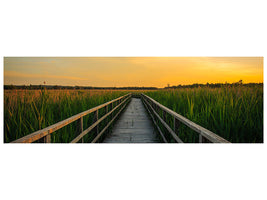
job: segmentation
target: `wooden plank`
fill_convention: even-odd
[[[163,110],[167,112],[171,115],[178,119],[181,122],[190,128],[203,136],[210,141],[214,143],[230,143],[230,142],[221,137],[214,133],[196,124],[188,119],[164,106],[159,103],[150,97],[144,94],[142,94],[145,98],[143,99],[147,99],[149,100],[154,104],[155,104]]]
[[[126,118],[126,119],[124,118],[119,120],[116,124],[118,126],[120,126],[120,128],[135,129],[143,129],[150,128],[151,126],[150,121],[149,119],[141,120],[137,118],[136,119],[133,115],[134,120],[132,119]]]
[[[11,142],[12,143],[30,143],[40,139],[43,137],[52,133],[73,122],[84,116],[102,108],[114,102],[118,101],[118,100],[131,95],[131,93],[128,94],[100,105],[96,107],[92,108],[88,110],[75,115],[57,123],[45,128],[41,130],[39,130],[23,137]]]
[[[154,128],[150,119],[149,119],[144,106],[139,98],[132,98],[130,103],[129,104],[126,109],[116,123],[112,130],[112,133],[105,138],[103,142],[106,143],[154,143],[159,142],[157,138],[157,134]]]

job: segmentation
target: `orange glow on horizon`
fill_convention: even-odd
[[[23,85],[30,85],[28,84],[38,85],[46,81],[48,85],[73,85],[103,87],[125,87],[129,86],[164,87],[168,84],[172,85],[200,83],[222,83],[226,82],[231,83],[241,80],[245,83],[254,82],[258,83],[263,81],[263,57],[79,57],[6,57],[4,60],[4,84]]]

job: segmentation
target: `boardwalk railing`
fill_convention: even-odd
[[[164,132],[159,126],[158,120],[161,123],[171,135],[174,140],[179,143],[183,143],[183,142],[179,137],[179,131],[180,123],[182,123],[199,134],[199,143],[207,142],[216,143],[228,143],[230,142],[212,132],[198,125],[173,111],[159,103],[150,97],[144,94],[141,94],[141,97],[152,119],[152,120],[161,136],[164,142],[168,142],[165,135],[164,136]],[[171,123],[173,127],[174,128],[171,128],[168,122],[167,118],[167,114],[169,114],[172,118],[173,122]]]
[[[75,115],[69,118],[59,122],[55,124],[25,136],[12,142],[13,143],[31,143],[38,140],[42,140],[43,138],[44,143],[50,143],[51,141],[51,134],[56,131],[71,123],[75,121],[77,121],[77,137],[71,141],[71,143],[75,143],[81,141],[83,142],[83,137],[95,128],[96,128],[97,132],[97,136],[94,138],[92,142],[97,142],[99,139],[108,128],[121,112],[125,107],[129,101],[131,97],[131,93],[128,94],[120,97],[98,106],[90,109],[81,113]],[[85,130],[83,130],[83,117],[89,114],[94,113],[95,122],[89,127]],[[105,118],[106,120],[108,116],[112,116],[111,119],[101,131],[100,133],[99,131],[99,125]],[[100,119],[98,116],[98,111],[104,108],[105,110],[105,114]],[[118,112],[115,113],[116,109]]]

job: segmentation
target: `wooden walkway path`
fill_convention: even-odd
[[[106,143],[156,143],[160,141],[157,138],[157,134],[148,115],[142,102],[140,98],[132,98],[131,102],[129,104],[116,123],[113,128],[111,134],[107,135],[103,142]]]
[[[172,142],[183,143],[179,136],[181,131],[180,124],[184,125],[198,134],[198,138],[194,138],[191,142],[207,143],[229,143],[229,141],[191,121],[183,116],[166,107],[145,94],[136,94],[134,95],[141,98],[134,98],[131,92],[127,94],[72,116],[66,119],[20,138],[11,143],[30,143],[34,142],[43,143],[51,143],[51,134],[55,134],[56,131],[72,123],[76,123],[76,130],[70,143],[86,142],[97,143],[95,142],[114,143],[154,143],[163,142],[167,143]],[[93,115],[93,120],[89,126],[84,126],[84,117],[90,114]],[[84,137],[88,134],[95,134],[88,141],[84,141]],[[114,125],[110,134],[109,132],[110,127]],[[104,126],[101,127],[101,122]],[[94,133],[91,132],[95,129]],[[157,131],[154,128],[155,126]],[[152,124],[153,121],[154,126]]]

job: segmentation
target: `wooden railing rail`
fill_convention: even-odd
[[[51,141],[51,133],[52,133],[75,121],[78,121],[77,132],[77,137],[73,140],[70,142],[73,143],[77,142],[81,140],[83,143],[83,136],[90,132],[93,128],[97,127],[97,131],[98,135],[96,137],[92,142],[96,142],[104,132],[111,124],[127,104],[129,100],[131,97],[131,93],[130,93],[113,100],[112,100],[108,102],[75,115],[71,117],[50,126],[32,133],[16,140],[10,143],[31,143],[38,140],[42,139],[46,143],[50,143]],[[95,113],[94,117],[95,121],[92,125],[85,130],[83,130],[83,117],[94,112],[96,112]],[[105,128],[99,133],[99,126],[98,128],[99,123],[108,117],[110,115],[112,115],[112,118]],[[98,110],[105,107],[106,113],[104,116],[99,119],[98,118]],[[118,113],[114,116],[114,111],[118,109],[120,106],[121,108]],[[108,110],[108,106],[112,107],[111,108],[111,111],[107,112]],[[113,106],[116,105],[116,107]]]
[[[179,128],[180,122],[184,124],[188,127],[193,130],[199,134],[199,143],[205,142],[205,140],[212,143],[230,143],[230,142],[221,137],[214,133],[200,126],[195,123],[164,106],[150,97],[144,94],[141,94],[141,97],[152,119],[160,134],[161,135],[164,142],[167,142],[166,138],[160,128],[156,120],[156,119],[160,121],[162,125],[166,128],[176,142],[180,143],[184,142],[179,138]],[[166,119],[166,113],[167,113],[172,116],[173,120],[173,128],[170,127]],[[163,116],[163,118],[159,115],[159,111],[161,111]]]

